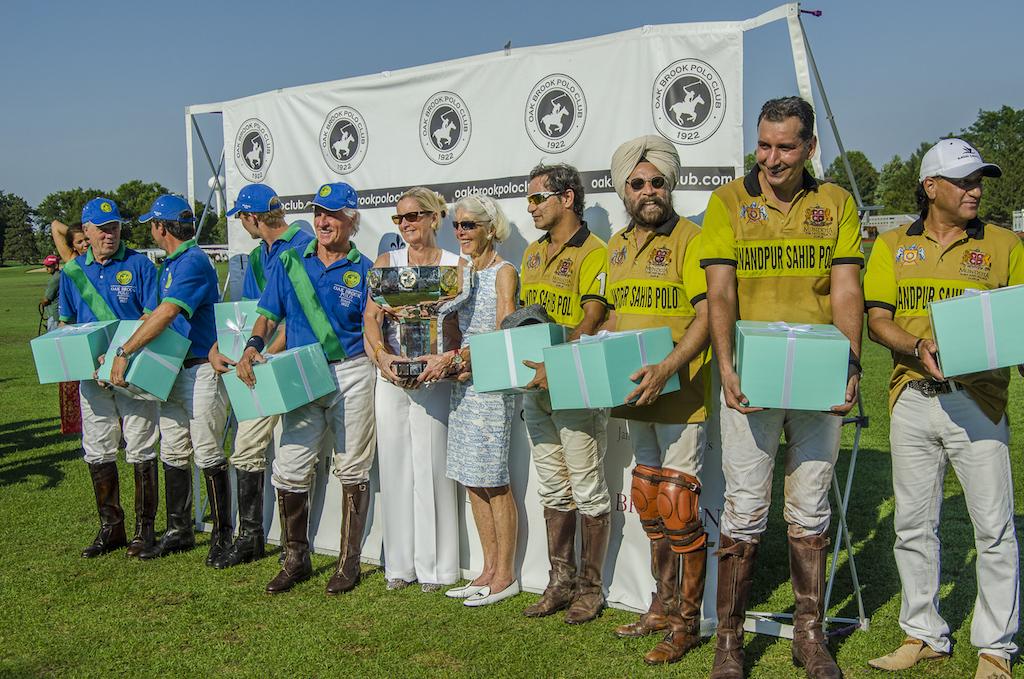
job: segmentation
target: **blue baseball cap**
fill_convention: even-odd
[[[140,223],[144,223],[156,218],[163,220],[190,223],[195,221],[192,211],[186,200],[178,196],[168,194],[160,197],[154,201],[150,212],[146,213],[139,218]],[[188,217],[182,215],[186,212],[190,213]]]
[[[234,208],[226,212],[226,216],[232,216],[241,211],[256,213],[265,213],[282,206],[275,191],[269,186],[262,184],[251,184],[244,187],[239,191]],[[272,203],[276,200],[277,204]]]
[[[345,183],[335,183],[322,185],[311,203],[306,206],[307,209],[315,205],[330,211],[335,211],[345,208],[358,208],[358,196],[355,190],[349,185]]]
[[[104,198],[96,198],[89,201],[83,208],[81,218],[82,224],[90,224],[98,226],[112,222],[125,223],[121,217],[117,206],[112,200]]]

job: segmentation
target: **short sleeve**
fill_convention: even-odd
[[[704,216],[702,234],[700,241],[699,263],[700,267],[718,264],[726,264],[735,266],[737,262],[735,233],[728,210],[719,196],[713,192]]]
[[[164,289],[161,301],[174,304],[182,309],[190,319],[196,309],[202,304],[207,294],[208,280],[197,268],[192,257],[184,259],[190,253],[185,253],[169,277],[169,285]]]
[[[897,282],[895,276],[892,252],[888,243],[882,239],[877,239],[872,250],[865,274],[864,279],[865,307],[878,307],[886,309],[895,314],[897,301]]]
[[[705,272],[701,266],[702,243],[704,234],[700,233],[689,241],[683,256],[682,278],[686,295],[693,306],[707,297],[707,285]]]
[[[58,312],[60,321],[67,323],[74,323],[77,318],[77,308],[75,296],[72,292],[73,285],[70,280],[63,271],[60,275],[61,285],[60,284],[59,295]]]
[[[581,304],[590,301],[598,301],[606,305],[606,288],[608,272],[608,257],[606,248],[597,248],[588,253],[581,264],[579,282]]]
[[[843,216],[839,226],[836,247],[833,257],[832,264],[855,264],[864,267],[864,257],[861,239],[861,227],[858,214],[852,196],[847,196],[843,209]]]
[[[284,266],[276,266],[267,271],[267,285],[259,297],[257,308],[258,313],[278,323],[285,319],[285,280],[287,276]]]
[[[1013,285],[1024,284],[1024,244],[1017,242],[1012,248],[1009,255],[1008,280],[1007,285]]]

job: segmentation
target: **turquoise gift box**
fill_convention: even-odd
[[[90,323],[67,325],[31,340],[30,344],[40,384],[70,381],[91,380],[99,364],[98,358],[106,352],[118,321],[101,321]]]
[[[545,349],[544,356],[552,409],[602,408],[623,405],[626,397],[638,386],[629,377],[642,367],[659,363],[673,351],[671,331],[667,326],[652,329],[610,332],[603,331],[594,336],[584,336],[577,341]],[[677,391],[680,387],[677,375],[672,375],[666,383],[662,393]]]
[[[740,378],[740,387],[751,407],[776,408],[799,410],[826,411],[845,402],[849,371],[850,340],[833,325],[807,324],[790,324],[783,322],[737,321],[734,347],[734,366]]]
[[[246,300],[238,302],[224,302],[214,304],[218,351],[233,361],[237,361],[244,351],[246,343],[251,335],[254,324],[259,317],[256,311],[258,300]]]
[[[526,392],[525,386],[535,377],[535,371],[521,363],[525,360],[539,363],[544,360],[543,352],[545,348],[564,343],[566,335],[566,327],[556,324],[549,323],[522,326],[517,328],[473,335],[469,339],[474,389],[480,393],[491,392],[509,394]]]
[[[169,327],[142,349],[134,353],[124,375],[124,380],[129,384],[129,388],[114,387],[117,391],[136,397],[152,400],[166,401],[192,342]],[[142,319],[135,321],[121,321],[118,325],[103,362],[97,373],[98,380],[106,381],[110,379],[111,366],[117,350],[127,341],[143,323]]]
[[[241,421],[285,413],[335,391],[336,386],[321,345],[312,344],[265,356],[267,363],[252,363],[256,384],[252,390],[231,371],[222,376],[236,419]]]
[[[939,349],[940,367],[944,376],[950,377],[1024,364],[1024,284],[989,290],[967,290],[960,296],[931,302],[928,307],[933,338]]]

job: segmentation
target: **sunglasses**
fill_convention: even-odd
[[[391,218],[395,225],[400,225],[403,220],[414,223],[419,221],[428,215],[433,213],[429,211],[415,211],[410,213],[392,215]]]
[[[532,194],[526,196],[526,200],[531,204],[536,206],[544,202],[552,196],[559,195],[564,192],[555,192],[545,191]]]
[[[464,221],[461,222],[457,221],[453,221],[452,225],[455,230],[471,231],[487,223],[488,222]]]
[[[982,179],[980,178],[975,179],[963,178],[951,178],[939,175],[939,177],[963,191],[968,192],[974,190],[982,185]]]
[[[649,181],[653,189],[658,190],[666,186],[667,181],[665,176],[657,175],[648,180],[640,177],[636,177],[628,181],[627,183],[633,190],[638,192],[642,190]]]

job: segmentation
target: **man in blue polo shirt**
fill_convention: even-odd
[[[375,446],[373,407],[375,371],[363,349],[362,316],[367,300],[366,274],[374,262],[360,254],[350,238],[359,228],[358,195],[345,183],[323,185],[312,202],[316,239],[304,251],[286,250],[270,273],[258,309],[262,317],[257,321],[247,347],[236,367],[238,377],[251,387],[255,384],[251,362],[265,362],[260,352],[281,321],[288,318],[287,348],[319,343],[327,355],[338,390],[285,414],[280,449],[274,461],[272,482],[277,491],[286,556],[281,572],[266,586],[268,594],[286,591],[312,576],[307,532],[309,497],[313,473],[323,441],[330,433],[334,441],[334,473],[342,483],[344,492],[339,561],[325,591],[332,595],[353,589],[359,578],[361,546],[370,499],[368,479]]]
[[[134,466],[136,526],[135,535],[126,553],[133,557],[154,544],[154,522],[158,500],[158,468],[156,464],[159,408],[157,402],[135,398],[104,388],[95,381],[83,380],[79,386],[82,415],[82,445],[93,483],[102,527],[94,542],[82,552],[82,557],[91,558],[124,546],[127,542],[119,498],[119,483],[116,461],[120,438],[124,436],[127,462]],[[82,222],[92,245],[88,251],[65,265],[59,293],[59,318],[62,323],[81,323],[116,320],[136,320],[144,314],[144,300],[156,290],[156,269],[146,256],[125,247],[119,240],[122,222],[117,205],[109,199],[97,198],[87,203],[82,212]]]
[[[195,543],[192,513],[192,470],[189,458],[194,453],[196,465],[203,469],[213,516],[210,551],[205,562],[210,565],[231,546],[232,528],[228,466],[221,444],[228,404],[225,388],[208,360],[209,350],[217,339],[213,306],[218,300],[218,278],[209,258],[196,243],[193,213],[184,199],[166,194],[155,201],[150,211],[140,218],[140,222],[151,222],[151,232],[158,245],[169,253],[159,271],[157,290],[146,301],[147,320],[120,349],[111,369],[111,382],[124,387],[123,375],[131,356],[147,345],[169,327],[191,340],[189,353],[160,412],[161,452],[165,475],[165,495],[168,528],[158,543],[140,554],[141,559],[151,559],[194,548]]]
[[[214,568],[222,569],[264,557],[265,539],[263,524],[263,504],[266,451],[281,415],[239,421],[230,462],[235,466],[237,485],[237,498],[240,528],[232,547],[214,562]],[[272,188],[262,184],[250,184],[240,191],[234,208],[226,216],[237,215],[248,234],[263,241],[250,254],[243,281],[243,298],[258,300],[266,286],[267,272],[275,266],[281,253],[291,248],[303,252],[313,239],[297,225],[289,226],[285,220],[285,209]],[[236,363],[219,352],[216,343],[210,351],[210,362],[219,375],[228,372]],[[285,348],[284,326],[267,349],[267,353],[277,353]]]

